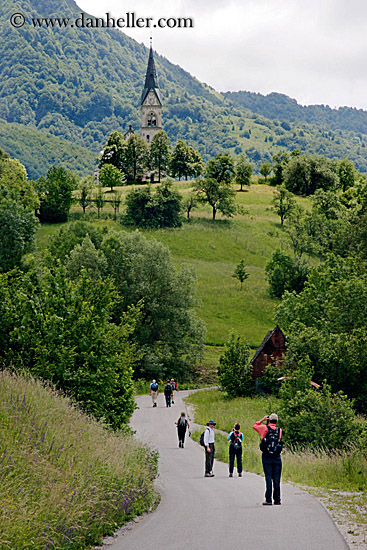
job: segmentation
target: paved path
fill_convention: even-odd
[[[348,547],[328,514],[319,502],[307,493],[288,484],[282,483],[282,506],[263,507],[265,484],[263,477],[245,472],[242,478],[237,478],[236,471],[233,478],[228,478],[228,464],[214,462],[215,478],[204,478],[204,456],[202,448],[188,437],[184,449],[178,448],[177,431],[174,423],[185,408],[182,399],[189,392],[181,391],[176,396],[175,404],[170,408],[165,407],[163,394],[158,396],[158,408],[153,408],[149,396],[139,397],[137,401],[139,408],[133,415],[131,424],[138,437],[159,450],[160,458],[159,476],[156,486],[162,497],[159,507],[131,529],[123,530],[112,543],[105,546],[105,550],[222,550],[229,548],[243,550],[346,550]],[[246,470],[246,456],[243,464]]]

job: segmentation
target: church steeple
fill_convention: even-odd
[[[146,74],[144,87],[141,98],[141,106],[143,104],[149,92],[149,91],[153,91],[157,97],[160,104],[162,104],[158,82],[158,80],[155,66],[152,45],[151,43],[148,62]]]
[[[141,101],[142,124],[141,129],[142,137],[149,143],[150,143],[155,134],[161,130],[162,130],[162,100],[158,84],[158,80],[154,60],[152,45],[151,43],[144,87],[142,92]]]

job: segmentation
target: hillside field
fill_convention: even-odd
[[[207,330],[206,342],[207,346],[205,362],[209,365],[217,364],[221,348],[228,338],[229,333],[233,331],[241,335],[253,349],[257,348],[268,331],[274,327],[273,316],[278,300],[270,298],[264,269],[274,250],[278,247],[288,248],[288,240],[286,230],[281,227],[279,217],[270,209],[274,188],[267,185],[255,183],[244,192],[237,192],[236,200],[247,212],[230,219],[223,218],[219,213],[214,223],[211,218],[211,209],[207,206],[201,206],[190,214],[190,222],[184,221],[182,228],[172,229],[148,230],[142,231],[147,238],[154,238],[168,246],[177,266],[187,262],[193,266],[197,275],[197,295],[198,299],[197,313],[205,322]],[[62,224],[43,224],[37,233],[37,249],[44,248],[50,235],[55,234]],[[250,275],[244,283],[241,292],[239,281],[232,276],[237,265],[242,258],[245,262],[246,268]],[[93,223],[119,230],[131,230],[112,220],[100,220],[94,219]],[[185,195],[191,188],[191,182],[175,182],[175,186]],[[81,206],[75,205],[71,214],[71,220],[76,216],[82,220]],[[309,199],[299,197],[296,199],[306,207],[309,203]],[[124,196],[132,187],[127,186],[120,189]],[[91,216],[87,212],[86,219]]]

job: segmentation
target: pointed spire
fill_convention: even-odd
[[[150,38],[150,49],[148,62],[146,74],[144,87],[141,98],[141,104],[143,104],[149,92],[149,91],[153,91],[157,97],[160,103],[162,103],[159,89],[157,75],[155,67],[153,52],[152,45],[152,38]]]

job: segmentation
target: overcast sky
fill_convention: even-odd
[[[168,18],[173,17],[192,17],[194,22],[194,29],[131,29],[124,32],[149,47],[149,36],[153,34],[153,49],[219,91],[231,91],[244,90],[263,93],[280,92],[294,98],[301,104],[324,104],[332,107],[347,106],[367,109],[367,0],[138,0],[75,0],[84,11],[101,18],[108,12],[114,17],[125,17],[126,12],[135,12],[138,17]]]

